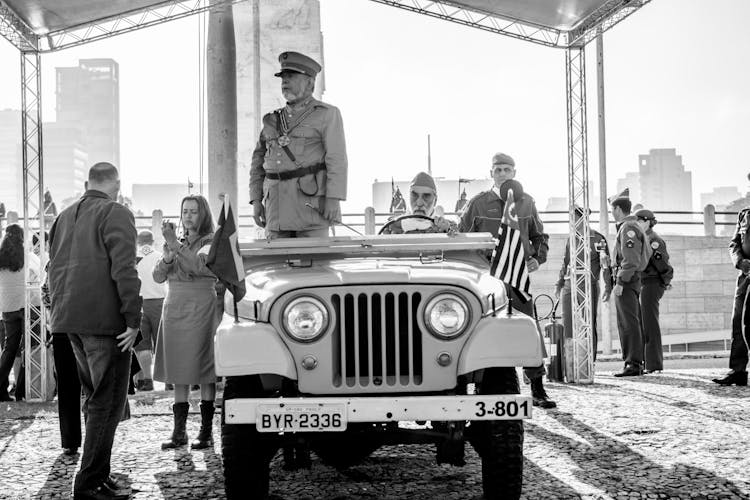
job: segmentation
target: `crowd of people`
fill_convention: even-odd
[[[51,223],[45,299],[54,354],[62,449],[73,456],[82,445],[81,465],[74,482],[75,499],[129,498],[131,491],[110,476],[111,448],[118,423],[129,416],[128,385],[143,391],[153,390],[154,380],[164,383],[174,394],[172,435],[160,445],[166,450],[186,445],[190,389],[200,387],[200,432],[190,446],[195,449],[211,448],[217,378],[214,367],[213,336],[222,312],[222,287],[207,264],[214,233],[213,215],[205,198],[196,194],[182,199],[178,224],[165,220],[161,226],[162,248],[156,248],[151,231],[137,233],[133,213],[118,201],[120,186],[118,169],[107,162],[91,166],[84,196],[58,214],[51,197],[45,196],[45,212]],[[287,51],[279,56],[281,89],[288,105],[263,117],[263,128],[252,157],[249,192],[256,224],[265,229],[268,239],[328,236],[331,226],[341,219],[340,202],[346,199],[348,169],[342,118],[338,109],[312,97],[320,64],[302,54]],[[597,303],[614,295],[624,366],[618,378],[660,372],[663,368],[659,305],[674,276],[665,242],[654,230],[657,221],[653,212],[644,208],[633,213],[627,190],[609,200],[617,231],[611,253],[606,237],[590,229],[593,353],[597,345]],[[409,187],[408,202],[400,195],[392,206],[397,215],[382,228],[382,234],[485,232],[497,234],[507,211],[521,234],[525,268],[533,274],[546,262],[550,243],[533,200],[516,178],[516,163],[509,154],[494,154],[490,170],[493,187],[467,200],[463,192],[458,222],[436,215],[437,191],[433,177],[425,172],[417,173]],[[26,294],[26,269],[35,281],[44,280],[38,256],[25,253],[23,229],[14,224],[6,226],[0,247],[0,311],[2,315],[0,370],[0,401],[11,400],[7,384],[22,345]],[[746,385],[748,356],[747,311],[750,265],[750,208],[741,212],[731,247],[736,268],[740,270],[734,307],[731,371],[716,383]],[[562,301],[566,336],[572,336],[570,250],[566,247],[555,295]],[[544,364],[524,368],[535,406],[552,409],[558,405],[544,391]],[[533,317],[533,304],[514,287],[506,287],[514,309]],[[22,369],[16,378],[15,399],[24,398]],[[575,209],[576,222],[583,223],[584,211]],[[41,308],[42,296],[31,296],[32,303]],[[81,411],[84,416],[85,433],[81,432]]]

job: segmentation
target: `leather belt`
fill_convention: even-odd
[[[287,180],[301,177],[312,174],[316,174],[318,172],[326,169],[326,165],[321,163],[321,164],[314,165],[306,167],[301,167],[293,170],[278,172],[266,172],[265,174],[266,178],[274,180]]]

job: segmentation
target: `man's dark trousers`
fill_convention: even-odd
[[[79,377],[85,398],[83,408],[86,419],[86,431],[80,470],[75,478],[74,491],[79,491],[97,488],[109,477],[111,450],[117,426],[122,417],[127,398],[128,379],[130,371],[131,351],[121,352],[117,345],[117,339],[113,336],[68,334],[76,359]]]
[[[660,301],[665,292],[664,286],[658,281],[651,279],[644,281],[640,297],[645,355],[645,369],[650,371],[659,370],[663,370],[663,354],[662,339],[659,321],[659,307]]]
[[[506,285],[506,289],[509,293],[509,296],[512,300],[512,308],[529,316],[536,321],[536,318],[534,313],[533,300],[529,299],[524,303],[519,295],[514,288]],[[531,380],[545,376],[546,371],[543,363],[537,367],[524,367],[524,374]]]
[[[748,360],[748,354],[750,343],[750,313],[748,289],[750,288],[750,277],[744,274],[740,274],[737,279],[737,283],[735,292],[732,319],[732,337],[729,364],[730,369],[736,372],[746,371]]]
[[[79,378],[76,359],[68,335],[63,333],[54,333],[53,338],[53,347],[54,361],[57,381],[58,411],[62,448],[79,448],[81,444],[81,384]]]
[[[617,317],[617,323],[623,358],[626,364],[636,367],[641,367],[643,362],[644,349],[639,298],[641,286],[640,277],[634,277],[632,281],[623,285],[621,297],[615,296],[615,302]]]

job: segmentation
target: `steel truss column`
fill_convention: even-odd
[[[21,51],[22,109],[23,208],[25,247],[26,255],[35,252],[39,255],[41,266],[35,276],[30,271],[30,266],[26,266],[25,309],[25,354],[26,400],[31,401],[45,401],[49,392],[47,385],[46,324],[44,307],[38,305],[41,294],[41,278],[46,260],[44,211],[43,196],[42,128],[41,85],[41,59],[38,51]],[[40,235],[34,245],[32,234],[37,232]]]
[[[570,272],[573,337],[573,374],[567,374],[568,381],[579,383],[593,383],[592,312],[591,255],[589,220],[589,192],[587,135],[585,60],[585,46],[566,48],[566,78],[568,157],[570,237],[569,241],[570,255]],[[575,205],[582,207],[583,215],[576,224]]]

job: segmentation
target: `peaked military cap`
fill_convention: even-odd
[[[423,172],[419,172],[414,178],[410,184],[410,188],[415,187],[423,187],[431,189],[436,193],[436,185],[432,176],[427,173]]]
[[[321,65],[311,58],[301,53],[291,51],[287,51],[280,54],[278,59],[281,64],[281,68],[279,72],[274,75],[279,78],[283,72],[288,71],[300,73],[315,78],[322,68]]]
[[[515,163],[512,157],[506,154],[498,152],[493,157],[492,161],[494,165],[504,164],[509,165],[515,167]]]
[[[622,192],[609,198],[608,197],[608,201],[611,205],[614,201],[621,199],[629,199],[629,188],[625,188]]]
[[[656,219],[654,214],[651,210],[645,209],[640,209],[635,212],[634,215],[638,218],[646,220],[650,220],[655,221]]]

